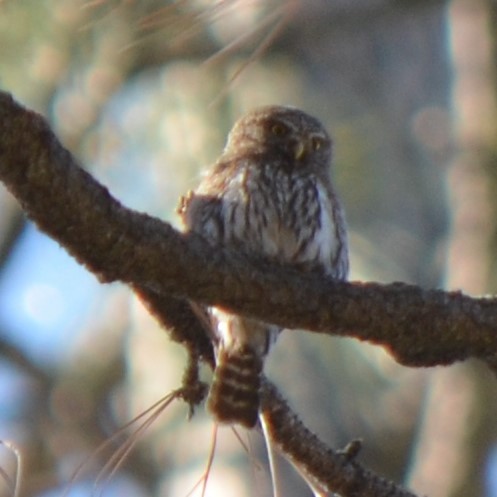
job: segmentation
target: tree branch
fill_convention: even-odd
[[[290,328],[303,328],[318,332],[350,336],[385,346],[403,364],[417,366],[445,364],[471,357],[485,358],[497,352],[497,299],[473,299],[458,293],[428,290],[401,283],[389,284],[335,282],[316,274],[304,275],[290,268],[276,266],[261,260],[251,260],[242,255],[211,247],[198,235],[180,233],[159,219],[125,208],[88,174],[80,168],[71,154],[62,147],[42,117],[21,107],[8,94],[0,92],[0,178],[21,203],[25,211],[38,227],[54,238],[103,282],[119,280],[130,285],[145,301],[151,311],[163,325],[171,328],[172,338],[185,344],[192,354],[199,355],[212,364],[212,351],[210,342],[188,304],[188,300],[223,306],[237,313],[252,316]],[[267,408],[289,416],[279,446],[291,460],[296,446],[283,443],[290,438],[298,439],[300,433],[286,404],[279,403],[277,395]],[[361,496],[397,495],[412,495],[377,489]],[[316,468],[310,470],[318,478],[328,456],[325,450]],[[367,483],[360,488],[374,488],[370,473],[360,473]],[[356,495],[353,484],[348,490],[339,489],[343,496]],[[277,441],[279,431],[275,428],[273,435]]]
[[[355,459],[360,449],[360,442],[356,441],[342,451],[334,451],[327,446],[314,434],[307,429],[295,413],[293,413],[275,386],[265,380],[262,407],[262,412],[268,421],[270,438],[282,454],[296,467],[299,472],[320,496],[327,496],[332,497],[338,494],[345,497],[365,496],[370,497],[417,497],[413,493],[373,473],[359,464]]]
[[[195,233],[183,234],[156,218],[125,208],[86,172],[80,168],[71,154],[62,147],[42,117],[21,107],[8,94],[0,93],[0,178],[17,198],[28,215],[40,228],[60,243],[103,282],[121,281],[147,292],[223,306],[238,313],[260,318],[290,328],[302,328],[318,332],[349,336],[383,345],[403,364],[415,366],[431,366],[474,357],[484,358],[497,352],[497,300],[493,298],[470,298],[458,292],[427,290],[402,283],[387,284],[335,282],[318,275],[309,275],[211,246]]]

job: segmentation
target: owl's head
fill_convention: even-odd
[[[280,160],[290,168],[328,168],[331,160],[332,146],[331,139],[320,121],[302,111],[292,107],[278,106],[266,106],[250,112],[237,121],[230,132],[225,150],[229,154],[243,155],[252,154]]]

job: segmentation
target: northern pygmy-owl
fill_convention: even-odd
[[[266,106],[248,113],[234,125],[222,154],[196,190],[183,197],[179,210],[186,228],[200,234],[211,244],[258,255],[282,263],[293,264],[305,271],[321,271],[325,275],[341,280],[346,278],[348,270],[348,255],[346,229],[343,211],[332,184],[331,171],[332,142],[322,124],[315,118],[295,108],[278,106]],[[260,378],[264,357],[281,329],[277,326],[229,313],[220,308],[215,307],[208,310],[211,322],[216,352],[216,368],[207,403],[208,408],[218,421],[228,423],[239,423],[247,427],[256,425],[259,409]]]

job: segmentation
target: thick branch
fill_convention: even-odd
[[[187,300],[210,304],[220,304],[234,311],[293,328],[299,327],[326,333],[347,335],[381,344],[390,349],[400,362],[413,365],[443,364],[473,356],[484,357],[492,355],[497,349],[497,301],[493,299],[472,299],[457,293],[424,290],[400,283],[389,285],[332,282],[317,275],[303,275],[289,268],[277,267],[209,246],[198,236],[178,233],[169,225],[151,217],[125,208],[88,174],[79,167],[70,153],[63,149],[41,116],[20,107],[6,93],[0,93],[0,178],[18,199],[27,213],[41,229],[58,241],[76,258],[103,281],[120,280],[130,285],[145,301],[151,311],[162,324],[172,329],[172,338],[185,344],[195,358],[199,355],[212,364],[211,345]],[[372,474],[357,463],[352,452],[334,453],[308,432],[271,384],[265,384],[263,412],[276,445],[324,494],[338,491],[345,497],[358,495],[411,497],[412,494]]]
[[[239,313],[254,316],[291,328],[302,328],[320,332],[347,335],[385,345],[401,363],[419,366],[445,364],[470,357],[485,357],[497,352],[497,301],[493,299],[473,299],[461,294],[422,289],[401,283],[387,285],[333,282],[316,275],[302,275],[291,269],[271,266],[261,261],[251,261],[238,254],[211,247],[195,234],[181,234],[160,220],[125,208],[76,163],[75,159],[60,144],[42,117],[19,106],[6,93],[0,93],[0,178],[18,199],[27,213],[41,229],[57,240],[76,258],[103,281],[120,280],[151,294],[170,295],[180,299],[186,298],[208,304],[220,304]]]

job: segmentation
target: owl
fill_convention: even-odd
[[[332,142],[323,125],[315,118],[296,108],[281,106],[267,106],[252,111],[237,121],[229,134],[227,143],[220,157],[207,173],[196,190],[188,193],[181,201],[179,211],[186,229],[198,233],[215,247],[223,247],[276,262],[290,264],[302,271],[319,271],[325,276],[341,280],[348,276],[348,254],[346,228],[343,210],[332,183],[331,174]],[[218,422],[242,425],[251,429],[257,422],[260,405],[259,399],[264,358],[281,330],[278,326],[228,312],[221,307],[207,308],[216,357],[216,365],[213,382],[207,400],[207,408]]]

